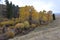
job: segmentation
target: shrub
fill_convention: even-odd
[[[13,38],[15,35],[16,34],[12,31],[8,31],[7,33],[6,31],[6,35],[10,38]]]
[[[13,29],[14,28],[16,27],[14,26],[9,26],[9,28]]]
[[[0,23],[0,25],[3,25],[1,26],[6,25],[14,25],[14,21],[8,20],[10,21],[4,21]]]
[[[30,26],[28,21],[25,21],[24,24],[25,28],[29,28]]]
[[[1,26],[8,24],[8,22],[6,20],[5,22],[1,22],[0,25],[3,25]]]
[[[16,18],[15,23],[19,23],[20,21],[21,20],[17,19]]]
[[[15,28],[24,28],[24,24],[23,23],[19,23],[15,25]]]
[[[32,24],[31,27],[34,28],[36,27],[36,24]]]
[[[8,21],[8,24],[14,25],[14,21]]]

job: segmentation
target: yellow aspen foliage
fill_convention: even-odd
[[[48,21],[48,19],[46,15],[47,14],[44,15],[42,20],[47,21]]]
[[[28,15],[29,14],[27,6],[25,7],[20,7],[20,8],[19,12],[20,10],[19,16],[20,20],[22,21],[26,20],[25,19]]]
[[[47,17],[49,22],[53,20],[52,13],[52,11],[48,11],[47,13]]]
[[[43,14],[43,12],[41,10],[39,13],[39,20],[42,20]]]
[[[24,21],[28,19],[29,19],[29,15],[32,14],[32,19],[38,19],[38,13],[34,8],[33,6],[27,6],[23,7],[20,7],[20,13],[19,11],[20,17],[18,17],[22,20],[20,21]],[[30,10],[31,8],[31,12]]]
[[[47,22],[50,21],[52,21],[52,11],[45,12],[47,11],[44,10],[42,11],[40,11],[39,14],[39,19]]]
[[[39,13],[35,10],[33,6],[27,6],[23,7],[20,7],[19,12],[19,18],[21,22],[23,22],[30,19],[29,18],[29,17],[31,13],[32,19],[33,20],[37,20],[37,21],[41,20],[46,21],[51,21],[52,19],[52,14],[51,16],[52,11],[45,12],[47,11],[44,10],[39,12]],[[30,9],[31,9],[31,10],[30,11]]]
[[[39,18],[39,16],[37,15],[39,15],[37,11],[36,13],[35,9],[32,13],[32,19],[34,20],[38,20]]]
[[[46,12],[45,10],[41,11],[40,10],[39,16],[40,20],[47,21],[47,17]]]
[[[20,11],[19,16],[20,20],[23,21],[24,20],[25,12],[24,7],[21,7],[19,11]]]

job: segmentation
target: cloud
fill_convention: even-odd
[[[53,5],[53,3],[49,2],[51,3],[46,3],[42,1],[38,2],[33,3],[33,5],[38,12],[41,10],[46,10],[47,11],[52,9]]]

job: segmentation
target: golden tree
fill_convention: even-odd
[[[19,12],[20,11],[19,13],[20,17],[19,18],[23,21],[30,19],[29,18],[30,13],[31,15],[33,20],[34,19],[38,19],[38,13],[34,8],[33,6],[26,6],[24,7],[20,7],[20,8]],[[31,13],[30,12],[29,10],[31,9]]]
[[[53,20],[52,13],[51,9],[50,11],[47,12],[47,17],[49,22]]]

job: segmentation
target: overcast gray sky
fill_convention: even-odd
[[[8,0],[13,2],[13,4],[18,5],[21,7],[21,6],[30,5],[34,6],[34,7],[38,12],[42,10],[48,10],[46,11],[51,10],[55,13],[60,13],[60,0]],[[3,2],[4,4],[4,0],[2,0]]]

